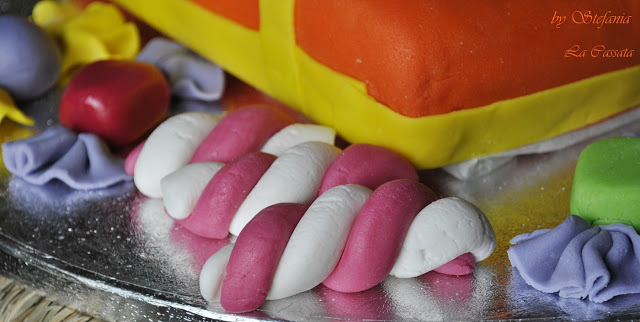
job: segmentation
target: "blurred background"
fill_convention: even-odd
[[[26,16],[30,15],[32,8],[38,0],[0,0],[0,14],[12,14]]]

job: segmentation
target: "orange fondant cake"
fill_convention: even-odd
[[[297,44],[313,58],[333,69],[361,81],[367,85],[368,94],[398,113],[412,117],[434,115],[482,106],[498,101],[517,97],[563,85],[589,77],[635,65],[640,64],[640,53],[628,59],[573,59],[564,55],[575,44],[588,49],[604,44],[614,49],[633,48],[640,38],[640,24],[627,24],[586,26],[574,23],[558,26],[549,24],[555,12],[568,14],[581,8],[587,8],[594,14],[603,14],[609,11],[627,16],[640,8],[639,2],[616,3],[599,1],[516,1],[432,1],[416,0],[402,1],[368,0],[358,1],[348,0],[334,1],[311,0],[296,2],[294,22]],[[617,36],[635,30],[636,38]],[[331,23],[327,23],[327,17],[331,17]],[[575,19],[582,19],[577,13]]]
[[[640,15],[640,3],[633,0],[606,2],[594,0],[578,1],[539,1],[507,0],[487,2],[458,0],[445,2],[421,0],[394,1],[368,0],[333,1],[307,0],[265,1],[143,0],[137,1],[113,0],[154,27],[217,63],[235,76],[323,124],[334,127],[348,141],[381,145],[402,153],[420,168],[432,168],[500,152],[543,140],[596,123],[640,105],[640,25],[632,20]]]

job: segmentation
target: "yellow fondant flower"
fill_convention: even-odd
[[[23,113],[22,111],[18,109],[14,102],[9,93],[2,89],[0,89],[0,122],[6,117],[16,122],[21,124],[30,126],[34,124],[34,121]]]
[[[126,22],[121,12],[113,5],[100,2],[94,2],[88,5],[83,11],[79,11],[69,3],[46,0],[38,3],[34,8],[32,15],[34,22],[53,34],[60,42],[63,55],[63,64],[62,69],[63,79],[67,78],[81,66],[95,61],[109,59],[133,59],[139,50],[140,44],[139,34],[136,25],[130,22]]]
[[[0,144],[6,141],[10,141],[25,138],[33,135],[34,131],[30,128],[20,126],[17,123],[30,126],[34,124],[34,121],[17,108],[8,92],[4,90],[0,89]],[[0,174],[8,174],[1,157],[0,158]],[[5,116],[9,119],[4,121]],[[1,155],[1,147],[0,149],[0,157]]]
[[[76,16],[81,11],[71,4],[51,0],[37,2],[33,9],[31,18],[34,22],[53,36],[57,36],[61,31],[64,25],[74,16]]]

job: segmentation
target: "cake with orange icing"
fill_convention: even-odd
[[[260,50],[246,55],[258,55],[266,59],[248,62],[238,58],[239,67],[234,67],[233,61],[220,61],[228,69],[238,68],[238,77],[243,77],[243,64],[264,64],[264,69],[250,70],[246,81],[323,123],[331,124],[352,142],[362,141],[357,137],[377,139],[376,133],[382,133],[384,140],[403,139],[390,145],[405,154],[420,167],[432,167],[510,148],[505,142],[512,139],[522,145],[525,136],[511,137],[509,127],[522,131],[517,121],[531,122],[532,107],[537,107],[541,127],[548,123],[560,132],[584,126],[630,109],[639,103],[637,87],[639,60],[633,54],[633,44],[626,44],[627,37],[614,37],[615,32],[633,39],[639,29],[624,22],[633,14],[620,14],[591,27],[610,31],[593,34],[573,27],[556,36],[561,40],[547,41],[556,33],[540,31],[542,27],[535,24],[518,25],[515,21],[542,19],[547,9],[529,11],[525,19],[522,4],[504,2],[497,6],[483,6],[467,3],[455,10],[447,5],[430,6],[428,2],[408,2],[400,4],[377,2],[332,2],[294,1],[273,5],[293,17],[294,48],[281,59],[294,58],[287,62],[275,57],[293,43],[280,43],[273,33],[287,29],[273,21],[278,15],[255,1],[221,2],[194,1],[183,4],[204,13],[222,15],[233,26],[260,33]],[[572,37],[582,37],[629,50],[608,52],[597,45],[591,47],[590,55],[619,55],[600,63],[596,60],[573,60],[574,46],[563,52],[563,61],[554,59],[554,51]],[[503,22],[521,27],[504,31],[486,18],[508,13]],[[502,136],[493,138],[484,121],[489,119],[505,122],[496,125]],[[546,41],[550,46],[536,49],[533,55],[527,56],[527,43],[540,44]],[[461,30],[421,27],[422,20],[438,26],[457,25]],[[572,102],[567,100],[581,93],[596,102]],[[336,24],[327,27],[317,18],[323,16],[336,17]],[[615,7],[616,12],[637,11],[638,5]],[[512,54],[500,56],[494,53],[511,47],[515,48]],[[599,113],[607,98],[615,98],[615,102]],[[545,68],[533,69],[528,66],[543,61]],[[553,115],[546,115],[559,105],[568,104]],[[373,21],[370,28],[360,28],[363,20]],[[160,12],[170,7],[167,0],[160,3]],[[435,157],[423,155],[424,151],[444,153]],[[264,17],[272,24],[266,32],[263,28]],[[426,147],[415,152],[403,148],[415,149],[420,142]],[[132,4],[122,4],[142,16]],[[419,135],[437,133],[434,140]],[[565,28],[561,19],[552,28]],[[354,126],[351,116],[364,122]],[[530,137],[533,141],[544,139],[545,135]],[[485,131],[489,134],[477,138],[473,135]],[[495,144],[491,139],[498,140],[495,151],[488,148]],[[553,10],[552,24],[560,11]],[[603,90],[591,94],[595,85]],[[589,25],[584,20],[580,24],[573,20],[574,25]],[[241,5],[248,5],[249,10],[239,10]],[[556,9],[568,10],[564,3]],[[509,45],[503,45],[504,39],[510,39]],[[606,86],[610,81],[617,90]],[[203,54],[216,55],[206,49]],[[175,13],[179,18],[184,8]],[[583,20],[586,12],[579,11]],[[434,129],[425,125],[437,124]],[[459,153],[470,153],[464,158]]]
[[[349,142],[375,144],[391,148],[407,157],[419,168],[434,168],[515,148],[557,136],[618,115],[640,105],[640,55],[637,51],[640,27],[632,21],[640,12],[640,4],[632,0],[610,3],[598,1],[538,1],[534,5],[526,1],[497,1],[489,4],[476,1],[443,2],[414,0],[398,2],[380,1],[323,1],[305,0],[272,2],[255,0],[230,1],[175,0],[113,1],[154,27],[220,65],[232,74],[319,122],[333,127]]]

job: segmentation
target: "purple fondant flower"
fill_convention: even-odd
[[[76,134],[61,126],[50,128],[38,135],[26,139],[2,143],[2,154],[6,168],[14,175],[32,184],[43,185],[53,180],[60,180],[72,188],[80,190],[87,190],[103,188],[132,179],[124,170],[124,160],[112,155],[102,140],[93,134]]]
[[[162,71],[170,84],[173,95],[182,99],[188,99],[204,101],[214,101],[220,98],[224,89],[225,77],[223,70],[218,66],[206,60],[178,43],[162,38],[154,38],[146,45],[136,58],[136,60],[149,63],[154,65]]]
[[[621,224],[615,224],[593,227],[583,219],[571,214],[563,223],[553,229],[545,229],[519,235],[511,240],[512,246],[508,251],[509,259],[526,283],[543,292],[556,293],[563,298],[587,298],[592,301],[601,303],[619,295],[640,293],[640,237],[632,226]]]

